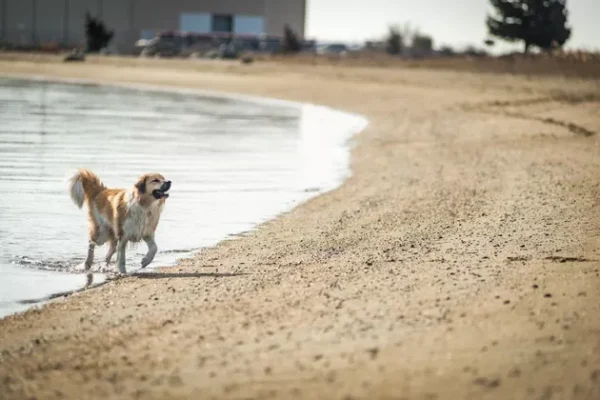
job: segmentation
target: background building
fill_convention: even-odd
[[[161,31],[185,31],[198,33],[229,32],[244,34],[255,34],[282,35],[284,24],[289,24],[298,35],[304,36],[306,8],[306,0],[0,0],[0,41],[13,45],[24,46],[50,44],[58,44],[68,46],[85,45],[84,20],[86,12],[101,19],[109,29],[116,33],[110,45],[120,52],[130,52],[136,40],[152,38]]]

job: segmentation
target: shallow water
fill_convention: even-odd
[[[346,139],[365,126],[362,118],[320,107],[159,90],[11,79],[0,79],[0,317],[27,308],[21,302],[83,287],[87,279],[81,271],[87,247],[87,214],[72,203],[66,189],[66,179],[80,166],[96,172],[107,186],[129,188],[140,174],[157,171],[174,182],[156,234],[159,252],[149,268],[174,264],[178,258],[186,257],[231,235],[246,231],[309,198],[338,186],[349,173],[349,152]],[[129,272],[136,270],[146,249],[142,244],[128,252],[127,268]],[[96,250],[95,282],[102,282],[107,267],[101,262],[108,246]]]

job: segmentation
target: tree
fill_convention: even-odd
[[[112,39],[114,35],[114,31],[108,31],[103,22],[96,18],[91,17],[89,13],[86,13],[85,18],[85,31],[87,46],[87,52],[97,52],[106,47]]]
[[[491,4],[495,10],[496,16],[488,16],[486,22],[489,32],[493,36],[509,41],[524,41],[524,52],[528,53],[530,46],[535,46],[543,50],[550,50],[556,47],[562,47],[570,37],[572,31],[567,25],[567,19],[566,0],[490,0]]]
[[[401,54],[403,50],[404,46],[402,34],[401,34],[399,29],[395,26],[390,26],[388,34],[386,41],[386,50],[388,54],[395,55]]]
[[[282,41],[282,49],[281,49],[283,53],[296,53],[301,51],[302,45],[296,33],[292,30],[290,26],[286,24],[284,27],[284,33]]]
[[[412,43],[412,50],[419,54],[427,54],[432,52],[433,48],[433,41],[432,37],[424,34],[417,33],[413,38]]]

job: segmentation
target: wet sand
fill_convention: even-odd
[[[136,82],[227,91],[317,103],[365,115],[371,123],[356,139],[352,154],[352,176],[341,187],[304,204],[236,240],[223,242],[174,268],[159,269],[149,276],[125,278],[0,321],[0,398],[280,398],[531,399],[600,399],[600,139],[600,84],[596,81],[543,79],[411,69],[343,68],[298,66],[270,63],[250,65],[128,60],[94,60],[78,65],[64,65],[49,57],[33,62],[0,61],[0,72],[95,79],[106,82]]]

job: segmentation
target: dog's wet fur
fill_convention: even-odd
[[[100,246],[108,242],[110,247],[105,259],[108,264],[116,251],[117,255],[117,266],[120,273],[126,274],[126,248],[128,243],[136,243],[144,240],[148,247],[148,251],[142,260],[141,265],[142,269],[151,263],[157,251],[154,235],[171,185],[160,173],[150,173],[140,176],[131,189],[111,189],[106,187],[94,172],[86,169],[79,169],[71,178],[69,182],[69,189],[72,200],[80,209],[86,204],[88,209],[89,229],[89,246],[85,266],[87,272],[93,263],[95,246]]]

